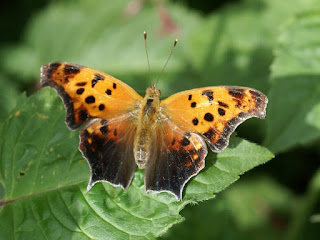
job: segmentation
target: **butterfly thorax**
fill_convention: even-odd
[[[160,106],[160,94],[161,96],[160,90],[156,89],[155,85],[154,85],[146,90],[146,94],[140,105],[138,125],[134,142],[134,154],[136,163],[140,169],[144,168],[150,157],[152,151],[151,146],[152,148],[152,137],[154,133],[158,118],[159,114]]]

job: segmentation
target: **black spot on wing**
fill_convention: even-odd
[[[220,116],[224,116],[225,114],[225,110],[221,108],[218,108],[218,112]]]
[[[209,121],[207,122],[212,122],[214,120],[214,116],[210,113],[209,112],[204,115],[204,120]]]
[[[89,119],[89,116],[86,110],[84,109],[82,109],[78,111],[77,112],[76,114],[79,121],[79,124],[81,124]]]
[[[218,102],[219,106],[226,107],[224,108],[229,108],[229,107],[226,103],[219,101]]]
[[[213,128],[209,128],[207,132],[203,133],[204,136],[209,140],[214,139],[215,135],[215,132]]]
[[[105,105],[104,104],[100,104],[98,108],[101,112],[102,111],[105,109]]]
[[[107,134],[108,133],[108,129],[107,125],[103,125],[105,126],[100,127],[100,132],[103,134]]]
[[[252,98],[255,100],[255,108],[253,112],[254,115],[260,118],[264,119],[265,117],[265,110],[268,100],[266,96],[260,92],[252,89],[248,91],[250,92]]]
[[[92,88],[96,85],[98,81],[104,80],[104,77],[102,75],[98,74],[94,74],[94,78],[92,80]]]
[[[76,93],[79,95],[81,95],[83,93],[85,89],[84,88],[81,88],[77,89]]]
[[[64,68],[64,71],[65,75],[73,75],[73,76],[79,73],[81,69],[81,67],[80,66],[74,65],[66,64]]]
[[[244,96],[244,89],[240,88],[229,88],[229,94],[234,97],[240,99],[242,99]]]
[[[188,138],[184,137],[180,142],[182,146],[186,146],[190,144],[190,140]]]
[[[237,102],[235,106],[237,108],[241,108],[242,104],[241,100],[237,99],[234,100]]]
[[[95,102],[95,97],[93,96],[89,96],[85,98],[85,102],[89,104],[91,104]]]
[[[48,64],[41,67],[41,84],[40,82],[41,87],[52,86],[50,87],[55,87],[55,83],[52,81],[51,76],[52,78],[52,73],[56,71],[61,65],[61,63],[59,62],[55,62]]]
[[[212,104],[213,98],[213,91],[209,90],[206,90],[202,92],[202,95],[206,96],[208,99],[210,104]]]
[[[59,62],[56,62],[49,64],[49,68],[51,72],[56,71],[61,65],[61,63]]]
[[[76,86],[84,86],[88,83],[84,82],[80,82],[76,83]]]
[[[192,122],[196,127],[198,125],[199,121],[197,118],[194,118],[192,121]]]

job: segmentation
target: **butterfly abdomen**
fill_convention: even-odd
[[[153,146],[155,128],[156,126],[159,113],[160,103],[160,91],[153,87],[147,89],[146,95],[141,103],[140,108],[138,125],[134,142],[134,155],[136,163],[140,169],[144,168],[149,159],[152,152],[152,144]]]

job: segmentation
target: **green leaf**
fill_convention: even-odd
[[[5,77],[0,74],[0,83],[2,87],[0,89],[0,120],[5,119],[9,114],[12,109],[16,106],[16,102],[18,95],[18,91],[12,82],[10,78],[6,77]]]
[[[217,193],[238,179],[240,174],[272,158],[272,154],[264,148],[235,137],[231,141],[229,147],[219,155],[211,154],[206,160],[207,167],[187,185],[182,202],[177,202],[173,195],[166,193],[145,193],[143,182],[144,170],[136,171],[132,184],[127,191],[106,183],[98,183],[90,192],[86,194],[86,186],[89,179],[90,171],[87,163],[77,149],[78,143],[78,132],[69,132],[63,120],[65,113],[61,101],[52,89],[45,89],[28,98],[21,96],[13,115],[1,125],[0,129],[2,137],[0,144],[0,182],[4,185],[4,190],[0,190],[0,196],[4,194],[0,216],[0,231],[7,239],[44,238],[74,237],[82,239],[93,238],[102,239],[106,238],[131,239],[152,239],[162,234],[173,225],[183,220],[179,213],[186,204],[211,198]]]
[[[239,85],[253,87],[265,92],[268,88],[269,68],[272,61],[272,51],[277,39],[279,31],[278,27],[293,14],[303,10],[313,8],[317,6],[320,7],[319,1],[313,0],[293,0],[289,5],[286,1],[270,0],[264,0],[260,1],[250,0],[246,0],[236,4],[230,5],[211,15],[196,28],[185,41],[183,45],[184,51],[186,55],[186,60],[191,66],[199,71],[199,81],[194,81],[194,84],[207,84],[209,83],[217,85]]]
[[[38,67],[52,61],[68,61],[91,67],[112,74],[116,73],[124,75],[147,73],[147,65],[144,46],[143,32],[148,31],[149,54],[152,73],[160,73],[176,37],[183,37],[187,34],[196,26],[200,18],[183,8],[174,6],[170,9],[174,21],[183,22],[189,22],[184,27],[183,33],[173,37],[160,32],[157,5],[145,4],[143,9],[138,14],[131,16],[126,13],[129,1],[112,1],[98,0],[93,3],[86,0],[68,2],[64,1],[52,2],[49,8],[39,13],[29,25],[25,39],[25,43],[9,51],[4,62],[7,69],[13,74],[18,74],[26,80],[38,77]],[[183,65],[183,61],[173,59],[166,69],[166,73],[174,72]],[[147,86],[147,75],[143,75],[144,79],[137,86]],[[175,53],[175,59],[179,59],[181,50],[177,49]]]
[[[265,143],[273,152],[281,152],[300,144],[307,144],[320,137],[320,110],[319,106],[320,102],[320,53],[319,55],[320,23],[319,11],[301,13],[292,18],[284,27],[282,34],[280,35],[279,42],[276,52],[276,57],[272,67],[272,87],[269,96],[270,102],[268,107],[267,116],[268,127],[267,136]]]
[[[23,95],[18,99],[17,106],[11,116],[1,126],[1,136],[3,136],[0,141],[1,161],[1,176],[6,188],[6,199],[11,200],[31,195],[48,190],[53,188],[57,188],[85,180],[84,176],[79,175],[78,172],[82,172],[88,170],[88,166],[77,149],[78,141],[77,132],[70,132],[65,131],[64,115],[63,105],[59,99],[53,91],[45,90],[42,94],[38,94],[28,98]],[[70,150],[69,145],[75,146]],[[57,179],[59,183],[57,186]]]
[[[231,137],[230,143],[227,149],[226,149],[219,154],[210,154],[206,161],[206,169],[202,171],[202,173],[195,177],[193,181],[188,186],[186,193],[186,197],[194,198],[196,195],[196,201],[208,199],[212,197],[211,193],[219,192],[225,188],[226,184],[230,184],[238,180],[240,175],[256,166],[264,163],[274,157],[267,149],[239,138],[235,137]]]
[[[215,199],[200,204],[195,206],[189,205],[180,212],[187,219],[182,223],[177,225],[170,229],[161,239],[183,239],[187,240],[192,239],[223,239],[252,240],[259,239],[263,240],[272,239],[283,239],[285,231],[283,230],[290,215],[295,209],[298,209],[297,198],[284,187],[271,178],[272,177],[261,176],[253,176],[245,177],[231,186],[228,190],[223,192]]]
[[[159,84],[164,96],[189,88],[212,85],[240,85],[254,87],[265,92],[268,88],[269,66],[272,60],[272,49],[278,32],[277,27],[294,12],[316,6],[317,0],[295,0],[290,4],[276,0],[263,0],[258,2],[253,0],[246,0],[239,4],[230,5],[207,17],[202,17],[194,11],[189,10],[182,6],[169,1],[164,5],[177,29],[170,34],[160,31],[165,21],[161,20],[158,4],[144,4],[142,9],[135,15],[130,16],[126,11],[128,7],[128,1],[114,1],[96,0],[94,3],[86,0],[74,1],[53,1],[48,8],[38,13],[28,25],[23,43],[6,51],[3,62],[3,67],[11,74],[17,75],[25,82],[34,81],[38,76],[38,67],[51,61],[68,61],[88,66],[108,73],[133,84],[135,88],[142,93],[147,85],[147,67],[142,33],[147,30],[151,73],[153,79],[157,77],[167,58],[174,39],[178,38],[179,42],[162,78]]]

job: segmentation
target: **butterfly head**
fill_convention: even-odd
[[[150,98],[160,98],[161,94],[161,91],[160,90],[156,88],[156,83],[151,86],[152,87],[147,88],[146,92],[146,96],[148,96]]]
[[[159,89],[156,88],[156,84],[153,84],[151,87],[147,88],[146,93],[146,94],[142,103],[142,115],[146,115],[153,114],[155,117],[154,113],[158,112],[160,105],[160,97],[161,93]]]

